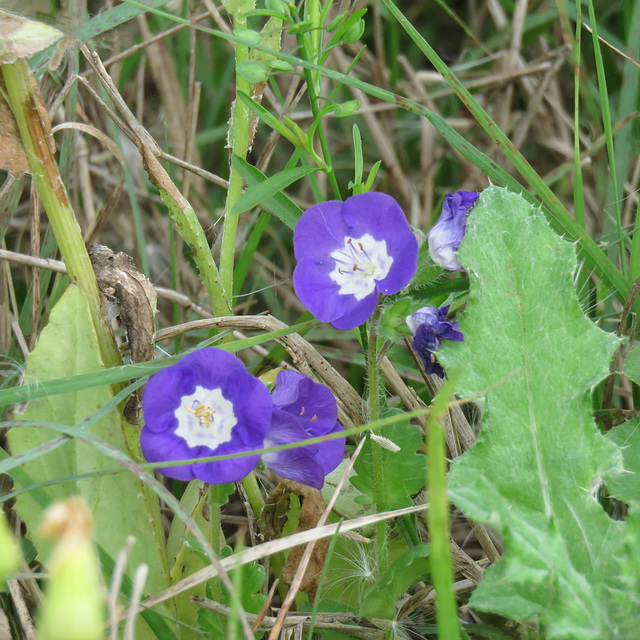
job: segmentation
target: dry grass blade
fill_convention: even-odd
[[[362,640],[384,640],[386,634],[385,630],[372,626],[362,626],[362,622],[356,615],[336,613],[316,613],[314,620],[313,629],[340,632]],[[281,628],[288,630],[297,628],[307,630],[311,628],[312,616],[308,614],[288,614]],[[253,630],[265,632],[275,628],[277,618],[269,616],[259,616],[247,613],[247,618],[253,625]],[[227,617],[231,615],[231,609],[216,602],[195,595],[192,600],[196,605]]]
[[[239,552],[229,557],[220,560],[221,567],[227,572],[238,566],[264,558],[296,546],[335,535],[338,531],[343,532],[350,531],[409,514],[417,513],[429,507],[425,504],[363,517],[357,518],[337,524],[327,525],[268,542]],[[137,611],[152,607],[219,575],[218,569],[211,565],[198,571],[164,591],[143,601]],[[124,619],[129,612],[124,612],[119,619]]]

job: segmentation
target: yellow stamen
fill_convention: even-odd
[[[205,403],[200,403],[194,409],[185,405],[183,405],[186,410],[191,413],[199,419],[201,424],[211,425],[213,421],[211,416],[216,413],[215,409],[208,407]]]
[[[317,419],[317,415],[313,414],[315,415],[310,419],[310,423],[315,421]]]
[[[304,415],[305,411],[305,409],[303,405],[301,408],[300,414],[299,414],[300,416]]]

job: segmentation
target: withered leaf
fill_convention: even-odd
[[[109,247],[102,245],[95,245],[90,249],[89,254],[99,287],[104,299],[107,316],[111,319],[118,317],[125,328],[130,351],[131,363],[137,363],[152,360],[154,356],[155,346],[154,338],[155,332],[154,316],[156,311],[157,295],[153,286],[146,276],[138,270],[131,257],[122,252],[114,253]],[[124,416],[131,421],[137,421],[142,389],[129,398],[124,409]]]
[[[7,171],[15,177],[19,177],[29,171],[29,167],[26,155],[17,128],[13,115],[9,107],[0,92],[0,169]]]
[[[283,479],[268,497],[260,519],[261,530],[266,539],[271,539],[279,536],[287,520],[286,514],[290,501],[291,494],[298,496],[301,506],[301,511],[299,523],[295,533],[312,529],[316,526],[326,506],[321,491],[290,480]],[[316,542],[303,578],[300,589],[308,594],[309,600],[313,604],[330,541],[326,539],[321,539]],[[298,569],[306,545],[300,545],[292,548],[282,572],[282,579],[286,584],[291,584]]]
[[[0,10],[0,64],[12,63],[21,58],[27,58],[48,47],[63,37],[63,33],[57,29],[41,22],[35,21],[4,11]]]

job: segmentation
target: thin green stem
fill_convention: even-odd
[[[450,380],[440,392],[433,403],[427,419],[427,483],[429,507],[428,518],[428,527],[431,546],[431,568],[434,588],[436,592],[436,616],[438,628],[438,639],[443,640],[458,640],[460,627],[457,614],[455,595],[453,589],[453,573],[450,544],[449,509],[446,491],[446,454],[444,432],[440,419],[447,407],[449,395],[452,390],[452,384]]]
[[[94,272],[73,210],[50,147],[46,142],[48,135],[45,131],[45,124],[40,119],[38,107],[39,100],[36,95],[29,66],[25,60],[19,59],[15,63],[3,65],[2,69],[8,102],[15,118],[28,161],[32,178],[40,196],[71,280],[75,280],[85,296],[88,303],[101,354],[106,367],[114,367],[122,364],[112,333],[102,309],[102,304]]]
[[[369,403],[369,418],[371,422],[377,421],[380,415],[379,367],[377,362],[378,350],[378,327],[383,305],[384,296],[381,295],[373,314],[368,323],[367,367]],[[382,448],[375,442],[371,441],[374,482],[374,493],[378,512],[386,511],[386,503],[385,478]],[[376,524],[376,544],[379,570],[381,574],[388,567],[387,526],[386,520]],[[372,433],[378,435],[380,431],[379,427],[372,429]]]
[[[327,174],[335,198],[340,199],[340,191],[332,164],[331,157],[323,127],[321,110],[318,104],[321,76],[319,72],[304,68],[304,73],[310,104],[314,118],[314,122],[317,126],[318,138],[322,151],[323,160],[329,169]],[[312,28],[308,34],[300,33],[298,39],[302,56],[308,61],[321,59],[321,53],[320,49],[322,43],[319,4],[317,0],[311,0],[306,4],[307,19],[311,21]]]
[[[261,512],[264,506],[264,502],[261,491],[258,484],[254,473],[252,472],[242,480],[242,484],[247,495],[255,519],[259,520]]]
[[[611,115],[608,93],[606,75],[598,36],[596,16],[593,1],[589,0],[588,7],[594,51],[602,117],[611,174],[611,184],[616,213],[615,222],[619,245],[619,253],[623,276],[628,277],[628,267],[625,249],[625,238],[622,223],[622,210],[617,177]]]
[[[579,132],[580,130],[580,92],[581,46],[581,4],[577,1],[576,6],[577,15],[576,22],[576,33],[574,53],[574,217],[583,229],[585,226],[585,209],[581,163],[580,142]]]
[[[228,300],[232,302],[235,253],[239,216],[231,214],[232,208],[242,195],[243,178],[230,162],[229,186],[225,205],[220,260],[220,276],[223,289]],[[239,99],[237,95],[240,91],[251,96],[253,85],[244,78],[238,71],[239,66],[249,58],[249,47],[244,44],[236,43],[235,51],[236,63],[236,98],[233,104],[229,128],[229,138],[232,155],[245,159],[249,148],[249,136],[251,124],[251,112],[243,100]],[[246,12],[252,9],[252,2],[237,3],[227,2],[227,9],[232,15],[235,32],[247,28]]]

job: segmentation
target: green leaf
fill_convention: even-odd
[[[406,335],[410,335],[410,331],[406,323],[406,318],[412,303],[411,297],[403,297],[394,302],[392,305],[384,308],[380,324],[379,332],[381,336],[387,339],[395,341],[399,340]]]
[[[640,503],[640,416],[613,428],[606,434],[607,439],[621,447],[622,451],[624,472],[620,475],[605,479],[607,488],[612,496],[628,503]]]
[[[265,576],[265,570],[262,565],[246,563],[234,569],[229,573],[236,588],[238,596],[244,611],[255,614],[259,613],[266,600],[266,596],[259,592],[264,582]],[[229,630],[229,620],[209,610],[201,609],[198,614],[198,621],[202,629],[212,634],[211,638],[223,638],[230,637]],[[231,606],[230,598],[226,590],[221,588],[219,579],[215,578],[212,585],[207,587],[210,591],[207,597],[210,597],[217,584],[219,596],[221,603],[227,606]],[[229,557],[235,552],[231,547],[227,546],[222,549],[220,556],[221,559]],[[246,547],[238,546],[235,551],[242,551]],[[256,637],[260,637],[259,633]]]
[[[259,204],[262,204],[274,198],[290,185],[305,176],[318,170],[318,167],[312,166],[302,166],[282,171],[275,175],[251,186],[247,190],[234,205],[231,211],[231,215],[237,215],[251,209]]]
[[[126,546],[127,535],[135,536],[136,542],[129,557],[131,576],[139,564],[146,563],[149,567],[146,589],[154,593],[168,586],[164,554],[153,534],[150,511],[159,505],[145,505],[140,480],[125,471],[80,479],[74,477],[112,467],[113,461],[92,447],[72,438],[67,443],[48,454],[26,463],[20,467],[36,482],[59,482],[45,488],[51,500],[77,495],[83,496],[93,511],[96,542],[114,559],[120,549]],[[99,371],[102,366],[96,338],[87,303],[81,290],[71,284],[53,309],[48,324],[42,332],[36,347],[28,357],[25,376],[28,383],[42,382],[57,376],[69,376]],[[30,401],[21,419],[57,423],[71,426],[79,424],[113,398],[109,387],[104,386]],[[17,496],[16,508],[44,562],[48,557],[51,546],[39,537],[38,528],[43,506],[29,491]],[[44,429],[21,427],[11,429],[8,434],[12,455],[20,455],[58,436]],[[91,434],[122,451],[126,449],[119,416],[114,410],[91,426]],[[15,475],[16,484],[20,486],[20,474]]]
[[[285,195],[281,192],[276,192],[273,196],[264,199],[261,203],[266,210],[279,219],[292,230],[295,228],[297,221],[302,214],[302,210],[296,205]],[[238,171],[249,188],[259,185],[269,180],[260,170],[254,167],[238,156],[233,155],[231,160],[234,167]]]
[[[334,115],[339,118],[349,117],[355,114],[358,110],[361,104],[359,100],[350,100],[343,103],[338,104],[334,111]]]
[[[37,21],[31,20],[15,14],[0,10],[0,25],[2,32],[2,37],[0,41],[0,64],[10,64],[21,58],[28,58],[58,41],[65,34],[55,28]]]
[[[633,345],[625,362],[624,369],[624,374],[634,382],[640,385],[640,342]]]
[[[598,432],[591,414],[590,389],[608,373],[609,361],[620,340],[596,327],[580,310],[572,281],[576,264],[575,247],[554,235],[541,213],[519,196],[494,186],[484,191],[470,215],[459,256],[470,277],[470,297],[463,316],[457,320],[466,340],[442,344],[437,356],[449,370],[460,371],[457,395],[486,394],[483,430],[476,445],[452,464],[449,476],[450,497],[471,519],[490,524],[503,532],[504,552],[502,559],[487,571],[470,603],[479,609],[494,611],[516,620],[540,619],[547,627],[546,638],[617,638],[612,629],[610,587],[618,572],[612,557],[620,550],[620,523],[611,521],[589,492],[598,477],[621,472],[621,451]]]
[[[426,544],[420,544],[410,549],[394,560],[365,595],[362,601],[360,612],[361,617],[370,618],[374,617],[393,619],[395,611],[394,602],[402,596],[411,585],[420,580],[428,573],[429,569],[428,559],[430,546]]]
[[[258,62],[249,60],[240,62],[237,66],[237,73],[241,76],[248,82],[252,84],[255,84],[266,81],[268,77],[268,73],[264,65]]]
[[[409,425],[407,420],[380,429],[380,435],[400,447],[400,451],[395,452],[382,447],[382,457],[385,482],[386,500],[385,509],[397,509],[412,505],[411,496],[424,486],[426,478],[424,456],[416,453],[423,441],[418,427]],[[368,438],[354,466],[354,470],[357,474],[352,480],[353,486],[365,495],[367,504],[373,504],[375,501],[372,446],[382,446]],[[387,415],[399,414],[401,412],[391,411]],[[364,501],[356,498],[356,502],[363,505]],[[402,469],[402,473],[398,473],[398,469]]]

